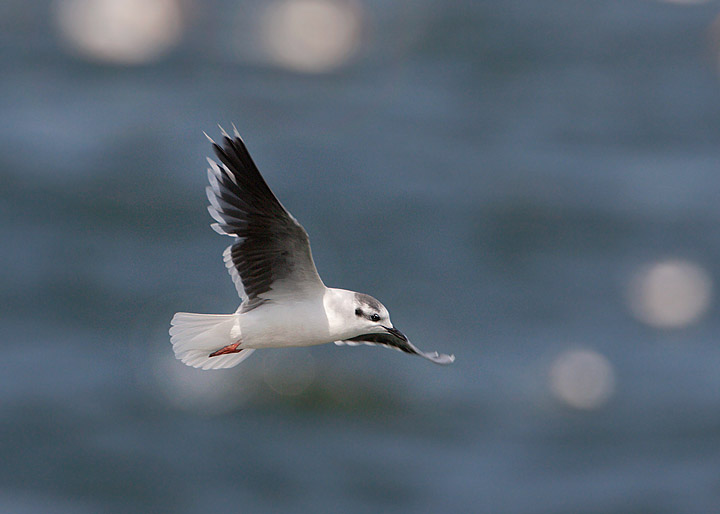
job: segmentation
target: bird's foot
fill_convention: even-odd
[[[242,349],[237,349],[241,342],[236,342],[236,343],[228,345],[210,354],[209,357],[213,357],[227,354],[238,353],[242,351]]]

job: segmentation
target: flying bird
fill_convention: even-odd
[[[219,163],[209,159],[207,196],[210,203],[207,209],[216,222],[211,225],[219,234],[232,237],[234,242],[223,252],[223,260],[242,301],[234,314],[202,314],[179,312],[173,316],[169,332],[175,357],[189,366],[205,369],[229,368],[237,365],[260,348],[309,346],[330,343],[354,345],[360,344],[380,345],[423,357],[439,364],[451,364],[455,356],[420,351],[390,321],[388,310],[376,299],[366,294],[325,286],[315,267],[306,231],[273,194],[257,168],[236,128],[232,137],[223,130],[222,145],[215,143],[207,134]]]

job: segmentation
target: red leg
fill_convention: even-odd
[[[241,342],[237,342],[226,346],[210,354],[209,357],[213,357],[228,354],[238,353],[242,351],[242,349],[237,349]]]

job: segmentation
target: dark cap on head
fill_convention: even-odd
[[[362,305],[366,306],[374,311],[378,311],[382,310],[382,306],[379,301],[372,297],[366,294],[362,293],[355,293],[355,297],[358,302]]]

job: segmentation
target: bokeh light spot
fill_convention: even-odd
[[[704,269],[693,263],[681,260],[667,260],[642,268],[631,281],[628,295],[630,307],[635,316],[644,323],[659,328],[681,328],[698,320],[708,310],[712,297],[713,281]]]
[[[612,396],[615,386],[615,379],[612,365],[605,357],[595,351],[584,349],[577,349],[567,351],[558,356],[552,365],[550,372],[550,387],[557,398],[567,405],[579,409],[594,409],[604,404]]]
[[[296,396],[305,391],[316,378],[316,367],[314,358],[307,350],[294,348],[280,352],[266,352],[263,357],[262,368],[263,379],[268,386],[277,393],[286,396]]]
[[[337,67],[346,62],[354,53],[359,43],[362,23],[362,11],[357,3],[347,0],[278,0],[271,3],[264,12],[262,37],[265,49],[273,60],[279,65],[296,71],[309,72],[323,72]]]
[[[250,400],[255,391],[247,384],[239,384],[235,378],[238,373],[226,370],[200,370],[186,366],[169,355],[157,360],[155,371],[156,382],[167,401],[174,407],[197,414],[214,415],[233,411],[243,404]]]
[[[139,64],[156,59],[179,41],[182,33],[182,20],[180,7],[176,0],[59,0],[56,9],[57,22],[61,33],[74,50],[92,59],[120,64]]]

